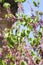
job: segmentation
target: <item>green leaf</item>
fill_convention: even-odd
[[[31,49],[30,51],[31,55],[34,56],[35,55],[33,51]]]
[[[34,6],[37,7],[37,5],[35,1],[33,1]]]
[[[21,35],[23,38],[25,35],[25,30],[22,30]]]
[[[24,21],[22,24],[23,24],[24,26],[28,24]]]
[[[8,46],[11,48],[12,48],[14,44],[11,39],[11,37],[7,37]]]
[[[24,2],[26,0],[13,0],[16,2]]]
[[[43,15],[43,12],[39,12],[39,15]]]
[[[0,64],[2,65],[6,65],[2,59],[0,59]]]
[[[39,60],[39,59],[36,55],[34,58],[34,62],[37,63],[35,62]]]
[[[10,8],[11,5],[8,3],[4,3],[3,6],[4,7],[7,9]]]
[[[24,61],[21,61],[20,65],[26,65],[28,64]]]
[[[4,65],[6,65],[3,60],[2,63]]]
[[[2,3],[2,0],[0,0],[0,3]]]
[[[1,58],[0,60],[0,64],[3,65],[2,62]]]

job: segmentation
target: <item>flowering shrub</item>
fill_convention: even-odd
[[[25,15],[21,15],[21,17],[20,19],[18,14],[16,15],[17,19],[16,17],[16,23],[15,21],[14,25],[12,25],[11,29],[5,28],[4,33],[2,36],[0,32],[0,39],[2,40],[1,44],[2,42],[2,46],[0,48],[0,64],[3,65],[42,65],[43,63],[43,21],[41,20],[39,20],[39,15],[43,15],[43,13],[37,11],[36,13],[38,14],[35,16],[32,15],[32,17],[29,17]],[[39,1],[37,4],[34,0],[33,2],[34,6],[37,7],[38,7],[39,3]],[[7,2],[7,6],[6,3],[4,5],[5,6],[6,4],[6,7],[9,6],[10,6]],[[9,16],[11,15],[9,15],[8,14],[6,18]],[[2,1],[3,0],[0,1],[1,3]],[[16,0],[18,1],[20,0]],[[21,2],[21,0],[19,1]],[[4,38],[3,36],[4,34]],[[23,1],[25,0],[22,0]]]

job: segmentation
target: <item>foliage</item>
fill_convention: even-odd
[[[13,0],[16,2],[24,2],[26,0]]]
[[[24,45],[26,42],[25,42],[25,39],[27,39],[31,46],[32,46],[33,50],[35,50],[35,52],[33,52],[32,50],[30,50],[30,53],[34,59],[33,59],[35,64],[38,59],[38,61],[41,60],[39,59],[40,57],[38,55],[35,54],[35,52],[38,54],[38,51],[36,51],[38,49],[38,46],[42,35],[43,27],[40,27],[38,30],[36,29],[37,27],[35,28],[36,29],[36,33],[33,27],[33,25],[31,25],[37,22],[38,23],[37,21],[36,22],[34,22],[34,20],[33,21],[31,21],[32,19],[24,15],[22,15],[22,18],[23,20],[17,20],[17,22],[15,23],[14,28],[11,29],[9,30],[9,29],[5,29],[5,37],[8,43],[9,48],[13,48],[13,47],[16,47],[16,50],[19,50],[20,51],[22,50],[22,47],[21,46],[22,46],[22,43]],[[33,35],[33,36],[30,36],[30,35]],[[20,31],[20,29],[22,30]],[[32,34],[30,34],[32,32]],[[23,26],[21,27],[21,26]],[[23,27],[23,28],[22,27]],[[22,28],[22,29],[21,28]],[[21,45],[21,46],[20,45]],[[19,47],[20,46],[20,47]],[[39,55],[40,55],[40,54]]]
[[[24,62],[26,61],[21,61],[21,65],[28,65]]]
[[[11,5],[8,3],[4,3],[3,6],[4,7],[8,9],[8,7],[9,9]]]
[[[0,3],[2,3],[2,0],[0,0]]]
[[[43,48],[42,47],[43,45],[43,43],[42,45],[43,41],[42,43],[40,43],[40,41],[43,36],[43,26],[41,25],[43,25],[41,21],[40,23],[39,16],[40,15],[42,15],[43,13],[42,13],[38,11],[36,13],[38,14],[35,16],[29,17],[23,14],[22,13],[21,18],[19,18],[19,14],[16,15],[16,19],[17,19],[13,26],[12,25],[11,29],[9,29],[5,28],[4,33],[4,40],[2,40],[3,45],[1,49],[0,47],[1,51],[0,49],[0,61],[1,65],[15,65],[13,64],[18,65],[38,65],[36,64],[40,65],[39,61],[41,61],[43,53],[43,51],[42,51]],[[8,3],[4,3],[3,5],[6,9],[10,7],[11,5]],[[9,17],[12,18],[13,17],[12,14],[7,14],[6,13],[5,18]],[[33,0],[33,3],[35,7],[38,7],[39,3],[40,2],[37,3]],[[24,0],[18,0],[15,2],[24,2]],[[42,49],[40,49],[40,46],[38,45],[42,44],[41,48],[42,48]],[[0,1],[1,3],[2,1],[3,0]],[[28,43],[27,45],[25,44]]]

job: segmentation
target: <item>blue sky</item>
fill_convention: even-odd
[[[37,9],[38,8],[33,7],[32,0],[27,0],[25,0],[27,1],[22,4],[23,5],[24,13],[27,15],[31,15],[30,12],[31,14],[30,8],[28,2],[29,1],[30,3],[30,4],[34,10],[35,12]],[[40,2],[39,12],[40,11],[42,11],[43,13],[43,0],[39,0]],[[37,1],[38,0],[36,0],[36,1]]]

